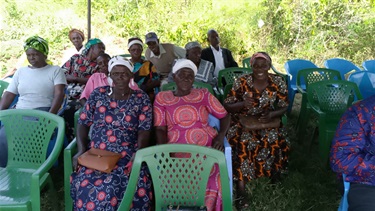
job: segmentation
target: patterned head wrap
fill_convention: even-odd
[[[132,63],[128,60],[125,58],[121,56],[114,56],[108,63],[108,68],[109,74],[110,74],[114,66],[120,65],[128,68],[130,72],[133,72],[134,67]],[[133,89],[134,90],[139,90],[139,89],[138,85],[134,82],[134,78],[132,78],[129,82],[129,88]],[[111,77],[107,77],[108,83],[111,88],[109,95],[112,94],[113,81]]]
[[[89,39],[87,43],[86,42],[85,47],[82,53],[83,55],[87,55],[87,54],[92,46],[100,43],[103,43],[100,39],[96,38],[92,38],[94,39]]]
[[[70,30],[69,33],[69,39],[72,40],[72,34],[75,33],[79,34],[81,37],[83,41],[85,37],[84,38],[84,33],[81,31],[77,29],[74,28]]]
[[[187,68],[192,70],[194,73],[194,77],[197,73],[197,67],[191,60],[187,59],[178,59],[174,65],[172,69],[172,73],[175,73],[179,70],[183,68]]]
[[[258,52],[254,54],[253,54],[250,60],[250,66],[252,67],[254,64],[256,58],[262,58],[264,59],[271,64],[273,62],[270,59],[270,57],[262,52]]]
[[[42,38],[38,36],[32,36],[25,41],[24,46],[24,50],[26,51],[30,48],[32,48],[42,53],[46,56],[48,56],[49,51],[48,42]]]

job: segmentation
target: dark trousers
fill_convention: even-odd
[[[351,182],[350,187],[348,194],[348,201],[349,211],[375,211],[375,186],[366,185],[364,184],[352,183]]]

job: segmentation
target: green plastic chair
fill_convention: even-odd
[[[248,58],[245,58],[242,60],[243,68],[247,68],[251,69],[250,62],[251,57],[246,57]]]
[[[216,96],[211,85],[207,83],[199,82],[194,82],[193,84],[193,88],[197,88],[197,89],[201,88],[205,88],[209,90],[208,91],[212,94]],[[161,88],[162,91],[171,90],[176,90],[177,87],[175,82],[170,82],[168,83],[163,85]]]
[[[140,169],[143,162],[147,164],[152,178],[155,195],[155,210],[168,210],[169,205],[178,206],[176,205],[185,206],[200,207],[205,205],[204,201],[207,182],[212,168],[215,163],[219,164],[223,202],[223,210],[228,211],[232,210],[231,198],[230,194],[228,173],[224,154],[220,151],[214,149],[196,145],[182,144],[164,144],[142,149],[137,152],[133,164],[129,182],[123,199],[118,210],[129,210],[132,203],[133,197],[128,197],[134,195],[138,181]],[[177,158],[170,155],[177,152],[189,153],[191,156],[188,158]]]
[[[3,94],[7,87],[8,87],[9,83],[5,81],[1,80],[0,81],[0,101],[1,99]]]
[[[72,158],[77,152],[78,151],[76,139],[72,139],[74,140],[64,149],[64,193],[65,207],[65,211],[72,211],[73,207],[73,201],[70,195],[70,177],[73,172]]]
[[[245,74],[253,73],[251,72],[253,71],[249,68],[231,67],[230,68],[226,68],[222,70],[219,71],[218,76],[218,90],[219,92],[217,96],[220,101],[222,102],[224,99],[225,98],[224,93],[225,86],[228,84],[232,84],[234,83],[236,79]]]
[[[319,154],[325,164],[329,163],[328,162],[329,154],[331,142],[333,138],[338,124],[342,115],[352,104],[356,100],[361,100],[362,96],[356,84],[355,83],[343,80],[329,80],[325,81],[322,81],[311,84],[307,87],[307,93],[308,101],[314,111],[318,113],[319,139]]]
[[[310,106],[307,99],[306,87],[313,83],[326,80],[341,80],[341,75],[339,71],[330,69],[322,68],[309,68],[298,71],[297,75],[297,79],[296,83],[298,92],[302,94],[300,113],[298,119],[296,126],[297,135],[298,139],[303,141],[306,130],[311,110]]]
[[[52,200],[55,200],[55,205],[58,205],[57,200],[57,194],[54,188],[50,174],[48,172],[57,160],[63,145],[65,130],[65,123],[63,118],[53,114],[44,111],[24,109],[9,109],[0,111],[0,120],[4,126],[8,142],[8,162],[6,168],[0,168],[0,210],[10,210],[14,211],[19,210],[33,210],[38,211],[41,209],[40,204],[40,193],[43,187],[48,186],[52,196]],[[47,148],[52,136],[55,132],[56,127],[57,136],[56,142],[51,153],[47,159]]]

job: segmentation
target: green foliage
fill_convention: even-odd
[[[136,36],[143,38],[148,31],[154,31],[159,35],[161,42],[171,42],[183,47],[189,41],[198,40],[204,47],[208,46],[206,39],[206,32],[212,28],[217,29],[221,38],[221,46],[231,49],[235,58],[240,65],[242,59],[250,56],[257,51],[268,51],[273,58],[275,67],[283,72],[283,65],[287,59],[302,58],[310,59],[321,66],[325,59],[335,57],[342,57],[351,60],[359,66],[363,60],[375,58],[375,6],[373,0],[354,1],[350,0],[302,0],[298,1],[288,0],[261,1],[253,0],[237,0],[232,2],[224,0],[120,0],[116,1],[96,0],[91,2],[91,37],[101,38],[105,43],[108,51],[111,55],[126,53],[128,38]],[[62,64],[60,60],[64,49],[72,46],[67,36],[69,29],[74,28],[83,29],[87,34],[87,0],[61,0],[57,1],[41,0],[37,1],[29,0],[0,0],[2,22],[0,33],[0,41],[2,48],[0,55],[0,64],[3,72],[12,68],[17,58],[23,53],[22,44],[27,37],[37,34],[49,40],[51,51],[49,58],[56,64]],[[258,27],[258,22],[264,21],[264,25]]]

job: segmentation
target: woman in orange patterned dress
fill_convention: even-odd
[[[269,55],[263,52],[258,52],[252,56],[250,63],[253,71],[253,73],[242,76],[236,80],[231,91],[223,103],[227,111],[231,113],[232,121],[227,136],[232,148],[233,172],[234,178],[237,182],[237,208],[241,210],[249,205],[246,202],[245,182],[261,177],[269,177],[277,180],[282,172],[286,170],[289,147],[286,139],[286,135],[282,125],[275,128],[267,128],[256,130],[246,130],[241,124],[239,120],[240,115],[246,115],[259,116],[259,122],[264,123],[270,122],[273,118],[281,118],[286,111],[288,106],[287,93],[287,88],[286,84],[281,76],[268,73],[272,65],[272,61]]]
[[[216,98],[206,89],[193,89],[192,87],[197,69],[196,65],[192,61],[185,59],[181,59],[176,62],[172,70],[174,80],[178,88],[174,91],[164,91],[157,94],[154,104],[154,126],[156,126],[157,140],[158,144],[172,143],[181,144],[193,144],[215,148],[222,151],[224,149],[223,144],[225,135],[230,123],[230,117],[224,108]],[[220,179],[217,164],[214,168],[210,175],[206,190],[205,202],[207,210],[222,210],[222,197],[220,187]],[[220,126],[221,130],[218,132],[208,124],[208,119],[209,113],[220,120]]]

